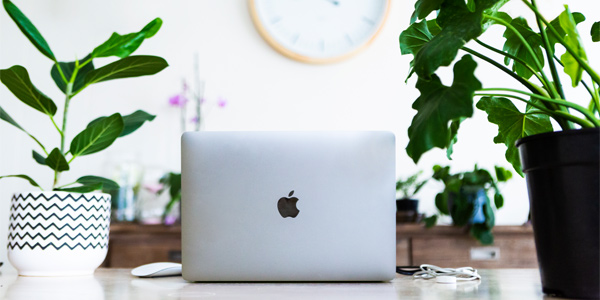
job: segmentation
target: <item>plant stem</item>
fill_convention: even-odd
[[[531,56],[535,63],[537,68],[538,68],[541,75],[546,83],[545,86],[549,87],[549,91],[553,98],[558,98],[560,97],[556,91],[552,83],[547,77],[543,71],[543,67],[532,48],[531,47],[524,38],[515,27],[503,20],[503,19],[488,15],[484,14],[484,18],[490,19],[495,21],[503,25],[512,31],[517,37],[525,47]]]
[[[47,157],[48,153],[47,150],[45,148],[37,138],[36,138],[32,135],[27,132],[25,133],[32,138],[42,149],[46,155]]]
[[[61,154],[65,155],[65,145],[67,122],[67,118],[69,105],[73,95],[72,94],[74,82],[80,67],[78,61],[76,60],[74,69],[70,79],[66,86],[65,97],[65,101],[63,113],[62,128],[63,129],[58,131],[61,133],[61,139],[60,150]],[[52,188],[53,190],[58,183],[60,176],[60,172],[57,170],[55,170],[54,175],[54,182]]]
[[[579,64],[590,76],[596,83],[600,84],[600,76],[595,72],[593,68],[591,68],[587,62],[580,57],[560,36],[554,27],[550,25],[550,24],[541,14],[538,10],[525,0],[523,1],[536,15],[551,31],[555,36],[555,37],[565,48],[573,57]]]
[[[61,77],[65,83],[68,83],[68,81],[62,70],[62,68],[61,68],[59,63],[56,61],[55,60],[55,64]]]
[[[542,90],[527,80],[519,76],[501,64],[467,47],[462,47],[461,49],[468,53],[469,53],[493,65],[501,70],[518,81],[526,87],[532,92],[542,94]]]
[[[500,50],[483,42],[478,39],[474,39],[475,41],[476,42],[487,49],[504,56],[510,58],[519,63],[525,67],[536,76],[542,85],[544,84],[543,78],[539,75],[537,71],[536,71],[524,61],[521,59],[515,56]]]
[[[551,117],[557,120],[557,115],[560,117],[581,125],[583,127],[590,128],[597,127],[593,123],[588,121],[589,120],[582,119],[565,112],[557,110],[553,111],[549,110],[545,106],[537,104],[533,102],[517,96],[509,94],[487,93],[476,93],[475,96],[484,96],[503,97],[507,97],[519,100],[528,104],[540,110]]]
[[[542,23],[539,17],[536,17],[536,21],[540,30],[541,36],[544,44],[545,52],[547,57],[551,72],[554,83],[559,94],[561,98],[566,100],[560,79],[553,59],[554,53],[551,48],[547,34],[542,25]],[[532,0],[532,5],[537,8],[535,0]]]
[[[54,188],[58,189],[63,188],[77,183],[78,182],[73,182],[60,186]]]
[[[572,108],[578,111],[587,117],[589,121],[591,121],[596,127],[600,127],[600,120],[596,118],[593,114],[591,114],[589,110],[577,104],[563,100],[558,100],[526,92],[519,90],[507,88],[489,88],[485,89],[481,89],[478,91],[507,91],[522,94],[545,101]]]

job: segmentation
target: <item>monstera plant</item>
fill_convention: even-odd
[[[523,175],[515,142],[523,137],[553,130],[551,118],[564,130],[578,128],[600,127],[600,119],[597,114],[600,103],[600,75],[591,67],[576,26],[586,19],[582,13],[572,13],[566,5],[561,14],[550,21],[540,14],[535,1],[522,3],[529,8],[539,30],[533,29],[523,17],[513,17],[499,9],[509,0],[418,0],[409,27],[400,34],[400,48],[402,54],[411,54],[415,57],[410,64],[409,78],[416,73],[418,77],[416,86],[421,96],[414,101],[413,107],[417,112],[408,131],[410,141],[405,150],[416,163],[424,153],[435,147],[446,149],[449,157],[452,153],[461,122],[474,114],[474,98],[480,98],[475,107],[488,113],[488,120],[498,126],[499,132],[493,142],[507,145],[506,158],[514,167],[516,172]],[[474,73],[477,66],[473,56],[510,77],[522,88],[492,86],[484,88]],[[566,95],[559,72],[560,66],[569,77],[573,87],[582,86],[589,94],[588,103],[578,104],[582,99],[575,99]],[[487,43],[480,39],[490,26],[504,26],[504,35],[496,38],[503,41],[502,48]],[[454,77],[451,86],[444,85],[436,73],[440,67],[450,66],[461,52],[465,53],[453,66]],[[600,41],[600,22],[594,22],[591,31],[592,41]],[[470,42],[479,45],[479,50],[466,45]],[[438,12],[435,19],[427,19],[433,12]],[[503,58],[499,62],[492,58],[499,56]]]
[[[54,146],[48,147],[11,117],[4,109],[0,106],[0,118],[27,134],[40,147],[32,151],[32,158],[38,163],[51,169],[53,174],[51,190],[75,192],[83,193],[98,190],[108,190],[119,188],[114,181],[97,176],[84,176],[71,183],[60,184],[61,174],[70,170],[70,164],[77,158],[96,153],[108,147],[117,139],[130,134],[142,126],[144,122],[153,120],[155,116],[141,110],[125,115],[115,113],[109,116],[101,116],[92,121],[67,144],[69,107],[72,100],[89,86],[110,80],[155,74],[169,65],[163,58],[145,55],[131,56],[144,40],[155,35],[162,25],[162,20],[158,18],[153,20],[138,32],[121,35],[114,32],[109,39],[94,49],[82,59],[68,62],[59,61],[44,38],[27,17],[10,1],[3,0],[3,6],[21,31],[38,50],[51,61],[52,65],[49,73],[58,88],[64,95],[62,106],[62,115],[56,115],[59,111],[57,104],[33,84],[26,68],[19,65],[0,70],[0,80],[14,95],[20,101],[38,111],[30,117],[35,120],[44,117],[50,126],[56,130],[60,139]],[[31,176],[22,174],[0,176],[0,178],[15,177],[26,179],[31,185],[43,189]],[[93,60],[104,57],[117,57],[120,59],[103,66],[96,66]]]
[[[416,163],[426,151],[435,147],[446,149],[450,158],[461,122],[474,114],[474,106],[486,113],[489,121],[498,126],[498,135],[492,140],[507,147],[505,156],[519,175],[526,175],[534,234],[543,292],[570,298],[600,298],[600,264],[599,260],[600,244],[599,208],[600,198],[600,76],[590,63],[590,59],[597,59],[598,50],[586,52],[582,41],[590,36],[580,33],[578,24],[586,21],[584,14],[571,11],[568,6],[552,20],[542,15],[535,0],[515,0],[524,7],[531,24],[525,18],[513,16],[499,9],[509,0],[417,0],[409,27],[400,34],[400,46],[402,54],[412,54],[414,58],[410,64],[409,78],[417,74],[416,87],[421,93],[412,106],[417,112],[408,130],[409,142],[406,148],[408,154]],[[514,80],[510,86],[499,86],[497,79],[487,83],[485,88],[475,75],[476,59]],[[451,85],[445,85],[437,74],[439,69],[453,64],[453,78]],[[600,24],[597,19],[591,25],[591,41],[600,41]],[[493,26],[503,28],[503,34],[494,36],[487,29]],[[588,12],[598,19],[597,8]],[[562,85],[568,81],[572,89]]]

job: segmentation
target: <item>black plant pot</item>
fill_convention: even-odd
[[[527,181],[531,210],[531,216],[534,232],[543,291],[547,294],[571,298],[587,298],[596,299],[600,298],[599,260],[600,254],[599,229],[600,175],[600,128],[546,133],[530,136],[517,141],[523,167]]]

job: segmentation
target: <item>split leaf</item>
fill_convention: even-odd
[[[418,111],[413,119],[408,131],[410,141],[406,148],[407,154],[417,163],[422,154],[434,147],[445,148],[451,144],[455,136],[455,132],[449,126],[451,121],[459,122],[461,118],[471,117],[473,113],[473,99],[474,91],[481,88],[481,83],[474,77],[474,71],[477,65],[470,55],[466,55],[454,65],[454,81],[450,87],[443,85],[435,73],[429,81],[419,78],[416,85],[422,95],[413,103],[413,108]]]
[[[524,137],[553,130],[551,123],[548,116],[538,111],[531,108],[525,113],[520,112],[516,107],[509,99],[501,97],[482,97],[475,107],[488,113],[488,121],[498,125],[498,134],[494,139],[494,143],[503,143],[508,147],[505,156],[508,162],[511,163],[515,170],[519,175],[523,176],[518,150],[515,146],[517,140]]]

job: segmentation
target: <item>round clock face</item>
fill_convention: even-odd
[[[365,47],[375,36],[383,24],[388,10],[389,0],[250,0],[250,7],[254,23],[263,37],[278,51],[287,56],[301,61],[315,63],[323,63],[337,61],[350,56]]]

